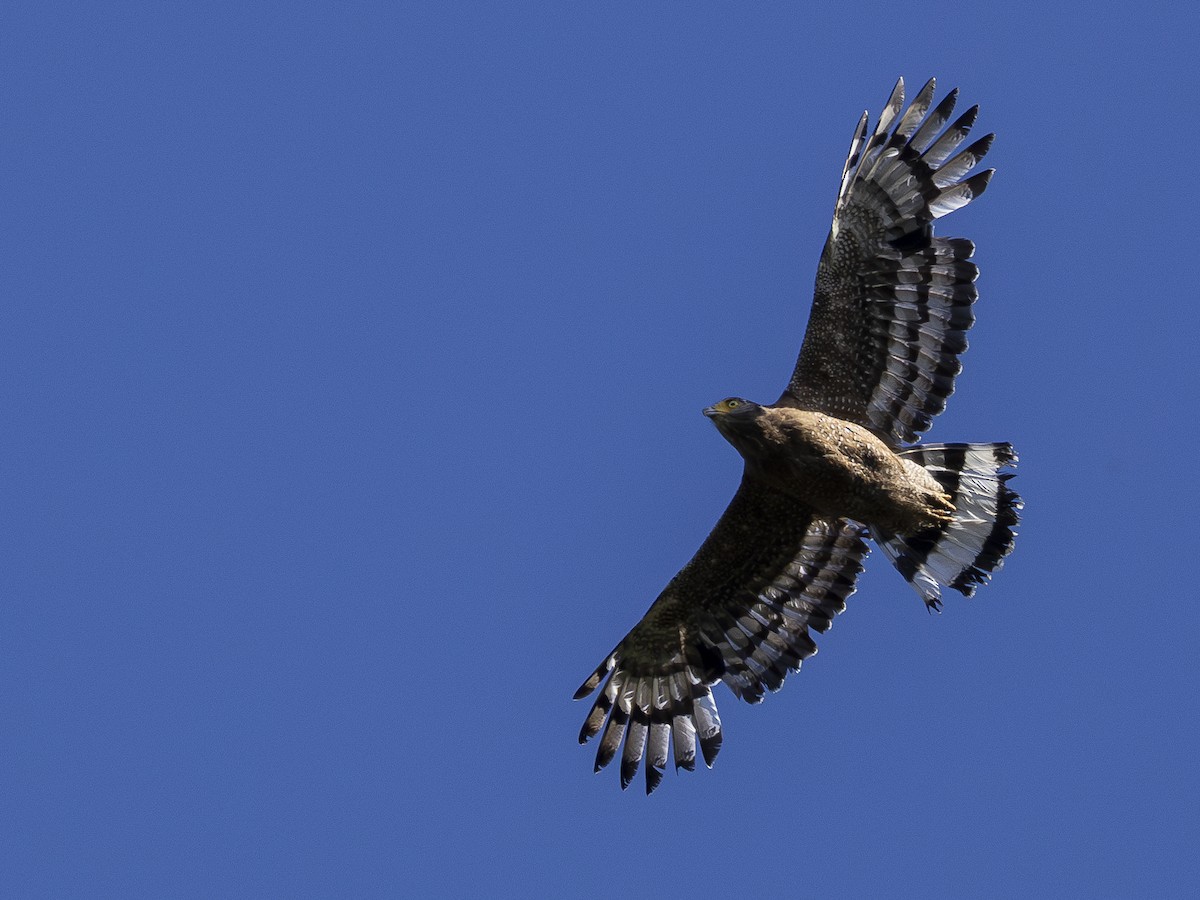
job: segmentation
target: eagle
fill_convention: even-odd
[[[904,112],[904,82],[900,78],[870,133],[867,112],[859,120],[844,167],[831,228],[819,261],[809,322],[791,379],[777,401],[769,406],[732,396],[702,410],[745,460],[741,482],[729,505],[702,546],[574,695],[578,700],[601,688],[579,734],[580,744],[600,735],[595,761],[597,773],[621,753],[620,784],[626,789],[644,762],[646,793],[662,781],[670,747],[676,769],[695,770],[697,744],[706,766],[712,767],[723,740],[712,687],[722,681],[741,699],[756,704],[817,651],[811,632],[825,632],[846,605],[872,540],[931,610],[940,610],[943,588],[969,596],[998,569],[1013,548],[1022,500],[1007,485],[1018,457],[1009,443],[917,443],[954,389],[977,294],[972,241],[933,235],[933,222],[982,195],[995,170],[972,173],[993,142],[992,133],[962,147],[978,115],[976,105],[949,123],[958,96],[955,89],[934,106],[935,80],[928,81]]]

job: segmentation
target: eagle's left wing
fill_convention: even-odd
[[[697,739],[706,764],[711,766],[721,745],[721,726],[710,688],[720,679],[747,702],[760,702],[766,690],[778,690],[786,676],[817,650],[808,628],[824,632],[850,595],[868,549],[858,523],[817,519],[810,510],[747,477],[709,537],[636,625],[575,693],[578,700],[605,683],[580,732],[581,744],[603,731],[596,755],[596,772],[611,763],[623,743],[620,784],[627,788],[645,756],[647,794],[660,783],[671,745],[676,768],[694,769]]]
[[[990,147],[991,134],[958,151],[975,120],[978,108],[972,107],[944,130],[958,96],[955,90],[931,111],[935,82],[931,78],[902,116],[904,93],[901,78],[868,139],[866,112],[859,123],[843,173],[832,227],[819,262],[813,308],[793,377],[777,404],[820,411],[861,424],[894,441],[912,442],[944,408],[961,367],[957,357],[967,346],[965,334],[973,323],[976,267],[970,260],[975,248],[967,239],[933,237],[932,221],[970,202],[987,188],[993,169],[967,177]]]

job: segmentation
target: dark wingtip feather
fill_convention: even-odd
[[[596,733],[590,726],[590,722],[585,721],[578,736],[578,742],[582,745],[587,743]]]
[[[627,789],[635,776],[639,767],[640,757],[633,759],[622,759],[620,770],[620,782],[622,791]]]
[[[712,768],[722,745],[722,733],[718,731],[713,735],[707,738],[701,738],[699,741],[705,763],[708,768]]]
[[[629,714],[617,704],[612,710],[597,749],[594,771],[599,771],[611,763],[621,745],[629,719]]]
[[[989,168],[969,178],[965,183],[970,185],[974,197],[978,197],[983,194],[990,182],[996,171],[994,168]]]
[[[616,652],[610,653],[577,690],[573,696],[573,700],[580,700],[592,693],[608,673],[614,668],[616,661]]]
[[[966,149],[979,158],[981,158],[987,154],[993,145],[997,135],[993,132],[985,135],[977,140]]]
[[[977,103],[962,113],[959,117],[946,131],[959,131],[968,132],[974,125],[977,120],[980,108]]]
[[[598,685],[598,681],[594,682],[589,677],[576,691],[573,696],[573,700],[579,700],[584,698],[593,692]]]
[[[616,747],[609,749],[602,740],[598,747],[594,767],[594,772],[599,772],[610,764],[616,754]]]
[[[662,780],[664,775],[664,770],[647,763],[645,768],[646,784],[646,794],[649,795],[658,787]]]
[[[578,741],[581,745],[585,744],[599,733],[604,725],[604,721],[608,714],[608,707],[601,709],[594,706],[592,711],[582,726],[578,736]]]

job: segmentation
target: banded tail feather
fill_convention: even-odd
[[[901,451],[899,455],[922,466],[950,496],[956,511],[951,522],[907,537],[871,532],[880,548],[931,609],[941,609],[941,587],[951,588],[970,598],[979,584],[985,583],[1013,549],[1022,501],[1006,484],[1013,474],[1004,470],[1015,466],[1019,459],[1009,443],[953,444],[927,444]]]

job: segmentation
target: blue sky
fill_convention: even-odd
[[[1197,233],[1195,13],[1116,3],[1079,12],[1021,3],[910,9],[869,1],[856,5],[644,4],[48,4],[7,12],[0,44],[3,198],[3,593],[0,658],[4,809],[0,877],[13,897],[760,895],[783,896],[1189,896],[1198,884],[1196,519]],[[877,113],[899,74],[915,89],[931,74],[983,108],[978,132],[997,131],[990,191],[938,230],[977,241],[981,300],[960,386],[930,440],[1011,440],[1020,451],[1025,520],[1015,556],[991,586],[931,617],[878,552],[815,659],[757,708],[717,689],[727,740],[716,768],[668,778],[652,798],[591,772],[593,750],[575,744],[586,707],[570,695],[697,547],[735,490],[741,462],[699,411],[727,394],[774,400],[795,361],[846,147],[861,110]]]

